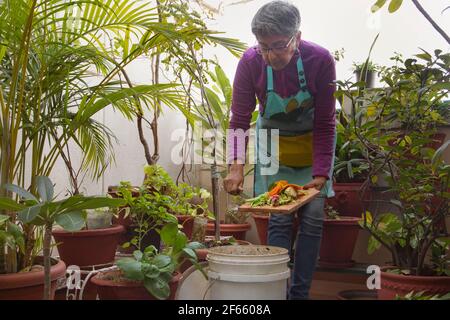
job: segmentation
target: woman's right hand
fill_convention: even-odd
[[[225,191],[233,195],[237,195],[241,193],[243,191],[244,175],[244,165],[242,164],[231,164],[230,167],[228,175],[225,178],[223,183]]]

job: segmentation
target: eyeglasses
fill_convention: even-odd
[[[270,51],[274,51],[272,52],[277,55],[283,53],[288,49],[292,42],[295,37],[295,35],[291,37],[291,38],[287,44],[283,46],[281,46],[270,48],[260,47],[262,46],[258,44],[256,47],[256,52],[261,55],[265,55],[269,54]]]

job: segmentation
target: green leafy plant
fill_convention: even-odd
[[[432,266],[431,267],[437,275],[442,276],[450,276],[450,261],[449,254],[450,242],[450,238],[439,238],[431,245],[431,262]]]
[[[213,219],[215,218],[209,209],[209,202],[211,198],[211,195],[206,189],[197,187],[193,187],[185,183],[180,183],[177,187],[176,192],[173,196],[174,204],[170,207],[170,211],[178,215],[203,216]]]
[[[113,108],[118,111],[128,120],[137,119],[140,138],[147,156],[148,150],[142,128],[144,113],[147,109],[159,113],[162,105],[175,109],[183,104],[184,100],[177,84],[173,83],[160,84],[156,79],[152,85],[135,85],[124,69],[137,58],[149,53],[160,53],[183,44],[221,44],[233,51],[240,43],[230,39],[222,38],[215,32],[198,25],[181,23],[173,19],[168,12],[160,20],[159,7],[150,2],[142,3],[138,0],[78,0],[74,1],[56,0],[6,0],[0,2],[0,118],[1,139],[0,170],[0,185],[15,183],[35,194],[37,176],[49,176],[58,160],[62,160],[69,174],[71,194],[79,194],[80,185],[87,174],[93,179],[99,179],[109,164],[114,161],[113,146],[115,142],[114,132],[95,119],[98,114],[107,108]],[[31,256],[31,251],[39,251],[42,231],[39,227],[27,226],[25,231],[25,256]],[[76,164],[71,156],[76,148],[82,153],[81,162]],[[9,265],[13,263],[8,254],[0,251],[0,260]],[[0,196],[8,196],[6,189],[0,189]],[[4,264],[0,262],[0,273],[5,272]],[[163,7],[170,7],[169,1],[164,1]],[[179,50],[181,60],[184,54],[183,50]],[[159,64],[154,69],[159,70]]]
[[[389,202],[393,209],[374,216],[366,210],[361,226],[371,233],[368,249],[370,254],[382,245],[391,252],[393,264],[402,270],[407,270],[411,274],[419,275],[442,274],[442,269],[426,265],[426,258],[432,247],[438,244],[438,240],[450,237],[443,226],[445,220],[449,215],[450,166],[443,161],[442,154],[450,143],[446,141],[440,148],[435,139],[438,125],[446,124],[445,118],[439,113],[442,105],[450,105],[444,98],[450,93],[450,54],[437,50],[432,54],[425,51],[407,60],[396,54],[392,59],[396,64],[386,68],[381,73],[381,80],[385,88],[369,92],[359,89],[359,84],[341,82],[337,95],[346,97],[350,102],[354,110],[358,110],[364,116],[360,124],[354,127],[355,135],[363,147],[362,154],[369,168],[368,176],[363,188],[363,194],[371,184],[377,182],[377,177],[382,176],[387,184],[386,190],[392,197]]]
[[[337,134],[335,154],[335,161],[333,175],[335,182],[339,183],[360,182],[365,181],[369,172],[369,166],[363,153],[365,150],[364,146],[355,134],[355,127],[361,123],[362,113],[358,113],[356,109],[356,117],[348,116],[344,110],[340,110],[337,117],[336,130]]]
[[[45,230],[43,247],[45,279],[44,286],[44,299],[49,299],[51,293],[50,279],[51,257],[50,253],[51,247],[52,227],[56,223],[68,231],[77,231],[81,229],[85,226],[85,214],[84,210],[106,207],[113,207],[123,205],[124,201],[120,199],[113,199],[106,197],[86,197],[78,195],[57,201],[54,195],[54,188],[50,178],[43,176],[36,177],[38,194],[36,196],[16,185],[7,185],[3,187],[13,193],[17,194],[20,200],[16,202],[10,198],[4,197],[0,197],[0,210],[5,210],[17,212],[17,219],[24,225],[44,226]],[[19,249],[19,253],[23,252],[23,239],[20,235],[20,229],[13,222],[7,222],[7,229],[6,240],[9,241],[11,250],[15,250]],[[6,221],[6,217],[2,217],[3,223]]]
[[[158,165],[146,165],[144,168],[145,179],[143,185],[149,188],[150,191],[156,192],[168,195],[175,194],[177,187],[168,173],[162,166]]]
[[[363,75],[365,70],[372,72],[375,72],[380,70],[380,66],[379,65],[374,63],[371,61],[366,61],[362,63],[353,63],[353,70],[356,71],[360,71]]]
[[[185,234],[178,230],[177,224],[166,224],[161,230],[160,234],[163,245],[163,249],[160,253],[154,246],[149,246],[143,251],[135,251],[132,258],[125,258],[117,261],[117,265],[125,277],[130,280],[141,281],[149,293],[158,299],[167,299],[170,294],[170,289],[169,285],[174,273],[178,271],[184,261],[188,260],[199,269],[203,271],[197,260],[197,256],[194,250],[204,247],[199,243],[195,242],[189,243]]]
[[[173,205],[173,200],[170,196],[161,194],[157,192],[149,191],[146,185],[141,187],[137,196],[133,195],[131,189],[131,185],[127,182],[121,182],[118,189],[119,195],[125,200],[125,204],[129,209],[129,215],[132,220],[134,225],[136,226],[134,230],[137,234],[130,241],[123,244],[123,248],[127,248],[133,246],[139,250],[143,250],[142,241],[150,232],[160,230],[166,223],[177,223],[177,218],[167,210]]]

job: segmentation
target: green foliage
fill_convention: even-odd
[[[337,118],[336,129],[337,134],[335,154],[335,162],[333,174],[335,181],[339,183],[356,182],[361,182],[365,180],[369,172],[369,166],[363,154],[364,150],[364,147],[360,140],[357,138],[355,129],[361,121],[362,113],[357,113],[354,118],[347,115],[342,109],[338,114]]]
[[[358,84],[346,82],[339,82],[338,97],[346,97],[360,116],[360,122],[353,127],[355,136],[360,142],[361,152],[368,169],[367,179],[369,184],[377,179],[372,177],[383,176],[388,185],[388,190],[392,196],[392,212],[380,214],[375,217],[365,213],[363,226],[371,233],[372,237],[369,241],[370,253],[383,245],[392,253],[395,265],[418,275],[426,273],[427,268],[424,262],[432,247],[437,248],[437,239],[447,236],[442,227],[443,221],[449,216],[450,184],[450,166],[443,161],[442,154],[448,143],[439,148],[436,138],[437,126],[448,123],[440,112],[450,91],[450,54],[437,50],[433,54],[424,51],[412,58],[404,59],[399,55],[393,56],[394,66],[383,68],[381,75],[381,81],[386,88],[367,91],[360,89]],[[434,263],[434,274],[444,274],[442,263]]]
[[[403,0],[390,0],[388,8],[389,12],[392,13],[396,12],[401,6],[403,2]],[[372,6],[371,11],[374,12],[378,11],[380,9],[386,4],[387,0],[377,0],[377,2]]]
[[[402,297],[398,295],[396,296],[396,300],[450,300],[450,293],[439,295],[441,294],[432,295],[428,294],[427,295],[425,291],[417,292],[417,293],[413,291],[409,293],[406,296]]]
[[[158,299],[167,299],[170,294],[170,289],[169,284],[174,274],[187,259],[198,268],[202,269],[198,263],[196,254],[194,250],[204,247],[199,243],[194,242],[188,243],[186,235],[182,232],[178,230],[177,224],[166,224],[161,230],[160,234],[164,249],[160,253],[154,246],[150,246],[141,251],[135,251],[132,258],[125,258],[117,261],[117,265],[127,279],[141,281],[149,293]]]
[[[354,71],[359,71],[364,74],[366,70],[371,72],[375,72],[381,69],[379,65],[374,63],[371,61],[366,61],[362,63],[353,63],[353,67]]]
[[[153,230],[160,230],[166,223],[177,223],[176,217],[167,210],[172,205],[172,197],[155,192],[149,192],[146,186],[141,187],[137,196],[133,195],[130,184],[126,182],[121,182],[118,189],[118,193],[125,201],[126,206],[129,207],[130,215],[134,225],[136,225],[135,229],[136,235],[130,242],[123,245],[125,247],[133,246],[139,250],[143,250],[141,243],[148,233]]]
[[[169,195],[176,192],[176,186],[172,179],[165,169],[158,165],[145,165],[144,170],[145,175],[144,186],[145,186],[156,192]]]
[[[24,224],[41,225],[53,225],[55,222],[68,231],[77,231],[83,228],[85,223],[85,218],[83,211],[87,209],[94,209],[106,207],[116,207],[124,204],[123,199],[113,199],[105,197],[87,197],[79,195],[56,201],[54,197],[54,190],[52,182],[48,177],[41,176],[36,178],[38,187],[38,195],[34,196],[16,185],[6,185],[5,188],[19,195],[21,199],[17,204],[17,214],[18,220]],[[11,198],[0,198],[0,210],[11,210],[9,203]]]

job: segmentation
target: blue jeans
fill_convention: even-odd
[[[325,196],[321,195],[300,209],[297,213],[300,217],[300,221],[296,238],[294,264],[288,298],[292,300],[309,299],[309,292],[319,253],[323,226]],[[291,256],[291,244],[294,216],[293,214],[272,214],[269,221],[268,236],[268,244],[288,249]]]

